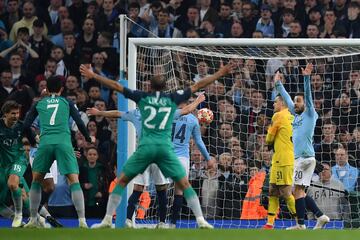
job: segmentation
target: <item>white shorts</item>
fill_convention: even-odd
[[[310,186],[311,180],[312,179],[316,164],[316,159],[313,157],[304,158],[300,157],[300,158],[295,159],[294,172],[294,185],[306,186]]]
[[[150,180],[150,178],[155,185],[160,185],[169,184],[170,182],[162,173],[156,164],[152,163],[154,164],[150,164],[142,174],[138,174],[133,180],[133,183],[139,185],[145,186],[149,186]]]
[[[186,177],[189,177],[190,163],[190,162],[189,158],[185,157],[178,157],[178,158],[183,166],[185,170],[186,174]]]
[[[54,182],[54,184],[57,184],[57,179],[58,173],[57,162],[55,159],[54,161],[50,168],[49,173],[46,173],[45,177],[44,175],[44,179],[50,179],[52,178]],[[33,149],[30,155],[29,161],[30,163],[31,168],[34,160],[34,151],[36,151],[37,150]]]

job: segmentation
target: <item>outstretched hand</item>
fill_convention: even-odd
[[[81,75],[88,79],[94,78],[95,74],[92,69],[91,65],[89,64],[81,64],[80,67],[80,71]]]
[[[202,93],[198,95],[196,99],[196,102],[201,103],[204,101],[205,101],[206,97],[205,97],[204,93]]]
[[[310,76],[313,69],[313,64],[311,63],[309,63],[307,64],[305,70],[303,67],[302,70],[302,75],[305,76]]]
[[[277,81],[281,81],[282,75],[280,72],[281,71],[277,71],[275,75],[274,76],[274,80],[275,84]]]
[[[234,69],[235,71],[235,65],[236,67],[235,63],[230,60],[228,64],[224,65],[223,65],[222,60],[220,63],[220,67],[218,71],[219,71],[222,76],[223,74],[223,76],[228,74],[233,73]]]
[[[87,108],[87,111],[86,112],[88,116],[97,116],[99,112],[99,110],[98,109],[93,107],[94,108]]]

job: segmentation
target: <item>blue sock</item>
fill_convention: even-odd
[[[305,200],[304,198],[300,198],[295,200],[296,216],[297,214],[298,223],[299,225],[303,225],[304,224],[305,212]]]
[[[133,213],[134,215],[135,208],[138,203],[140,196],[143,193],[140,191],[133,191],[133,192],[129,198],[128,200],[127,213],[127,217],[128,219],[132,219]]]
[[[175,195],[172,209],[172,213],[171,222],[172,224],[176,224],[176,223],[179,218],[183,201],[183,196],[181,195]]]
[[[310,210],[316,217],[319,217],[323,215],[323,213],[318,207],[314,200],[309,196],[308,195],[305,197],[306,207],[306,208]]]
[[[165,190],[160,190],[162,191],[157,191],[158,203],[158,212],[160,220],[160,222],[165,222],[166,218],[167,208],[167,194],[166,196],[167,191]]]

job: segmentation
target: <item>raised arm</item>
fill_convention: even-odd
[[[280,72],[276,72],[275,77],[274,75],[275,87],[276,89],[280,94],[284,100],[289,110],[293,115],[295,114],[294,105],[294,104],[290,96],[286,90],[281,82],[281,74]]]
[[[200,128],[199,124],[196,124],[192,132],[192,135],[198,148],[203,156],[204,156],[205,160],[208,161],[211,159],[209,154],[202,139],[201,135]]]
[[[34,104],[29,111],[26,116],[24,122],[22,132],[23,136],[27,137],[30,143],[30,144],[34,146],[36,144],[35,135],[32,130],[31,127],[32,124],[38,115],[38,113],[36,109],[36,104]]]
[[[86,141],[90,143],[92,143],[92,140],[86,127],[83,121],[82,121],[78,111],[72,102],[69,102],[70,112],[70,116],[72,117],[76,124],[79,130],[85,138]]]
[[[218,71],[213,74],[202,79],[190,87],[192,93],[197,92],[198,90],[203,88],[209,85],[214,82],[218,79],[232,72],[234,68],[234,64],[230,62],[226,65],[221,67],[220,68]]]
[[[310,77],[311,73],[313,69],[313,65],[312,63],[308,63],[305,69],[302,68],[302,73],[304,77],[304,96],[305,106],[306,106],[305,110],[308,114],[312,115],[316,114],[316,111],[314,107],[311,90]]]
[[[122,116],[122,112],[121,112],[117,110],[103,111],[99,111],[98,109],[94,108],[87,108],[87,109],[86,113],[90,116],[101,116],[109,118],[120,118]]]
[[[89,65],[81,64],[80,69],[81,75],[88,79],[94,79],[98,82],[118,92],[122,93],[124,92],[124,88],[121,84],[114,80],[109,79],[105,77],[99,75],[93,72],[91,65]]]
[[[204,101],[205,101],[205,97],[204,94],[200,94],[193,102],[187,105],[183,108],[181,110],[180,115],[185,115],[190,113],[194,111],[198,106],[198,105]]]

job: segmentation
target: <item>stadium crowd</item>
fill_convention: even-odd
[[[62,95],[76,104],[91,136],[96,137],[96,144],[87,143],[71,119],[69,125],[73,134],[73,145],[78,157],[81,185],[84,191],[87,217],[103,217],[110,183],[115,178],[117,143],[117,120],[85,114],[88,107],[94,107],[100,110],[112,110],[117,108],[117,95],[91,79],[82,78],[79,71],[80,63],[91,63],[95,72],[114,80],[119,78],[119,14],[126,14],[130,20],[128,26],[128,37],[245,38],[360,38],[360,1],[332,0],[254,0],[250,1],[236,0],[172,0],[168,1],[76,0],[23,1],[17,0],[0,0],[0,108],[6,100],[14,100],[22,105],[21,120],[25,117],[33,102],[38,100],[46,86],[46,79],[54,75],[61,76],[65,89]],[[198,149],[192,143],[190,179],[200,197],[205,216],[209,218],[228,219],[266,219],[266,210],[260,203],[266,205],[266,181],[271,161],[272,151],[265,143],[266,131],[273,113],[272,102],[277,94],[272,79],[275,72],[280,69],[283,75],[283,84],[291,96],[302,89],[302,77],[299,69],[305,65],[306,61],[297,59],[282,61],[275,59],[266,60],[238,59],[236,72],[205,89],[207,100],[200,106],[210,108],[215,114],[214,121],[208,126],[202,126],[203,139],[212,157],[217,160],[217,165],[208,169]],[[323,211],[332,219],[342,219],[359,218],[360,199],[351,195],[360,191],[360,119],[359,115],[360,85],[360,60],[358,55],[314,60],[315,70],[311,77],[314,104],[319,115],[314,140],[316,158],[325,168],[313,179],[314,185],[307,190]],[[178,54],[174,63],[176,80],[182,87],[213,73],[214,63],[188,56]],[[48,204],[50,212],[57,217],[75,217],[76,213],[71,201],[69,188],[64,176],[58,176],[57,184]],[[164,72],[163,66],[156,67],[147,65],[147,57],[140,55],[138,61],[139,88],[144,88],[150,76]],[[290,50],[279,46],[276,50],[280,54]],[[285,210],[281,212],[283,217],[290,217]],[[39,126],[34,122],[33,128],[39,132]],[[28,171],[25,178],[30,181],[31,176]],[[184,206],[182,214],[189,214]]]

